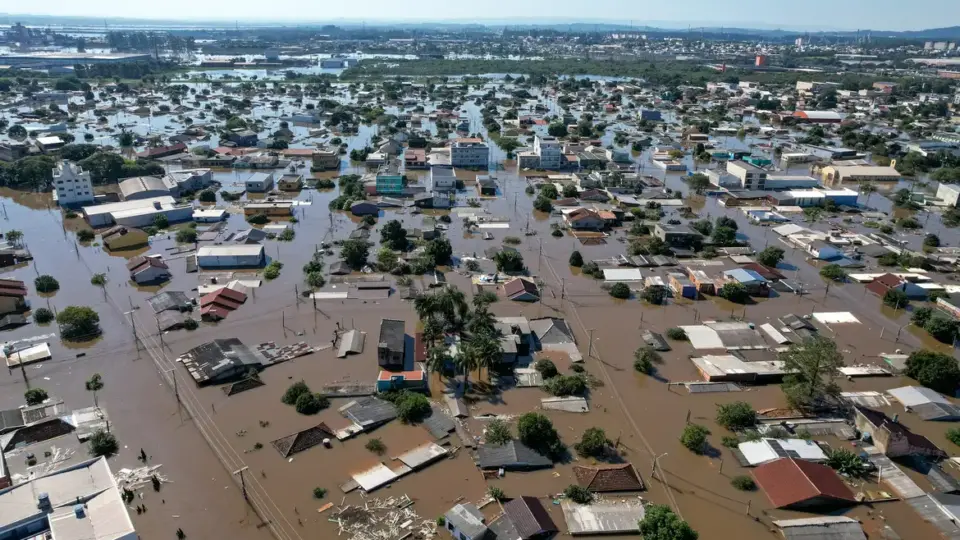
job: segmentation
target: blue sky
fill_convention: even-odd
[[[363,0],[356,2],[313,0],[165,0],[158,2],[122,0],[47,0],[35,4],[17,0],[0,0],[0,13],[170,19],[313,22],[342,20],[375,22],[384,20],[427,21],[449,20],[482,22],[486,21],[527,23],[547,18],[575,22],[618,22],[678,27],[705,25],[816,30],[854,29],[909,30],[960,25],[960,0],[685,0],[678,2],[659,0],[552,0],[545,1],[487,0],[476,2],[445,0]]]

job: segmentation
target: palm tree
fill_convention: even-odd
[[[468,386],[468,381],[470,372],[478,367],[478,363],[475,349],[470,341],[460,341],[459,348],[457,355],[453,358],[454,362],[460,369],[463,373],[463,378],[460,391],[457,394],[461,396],[464,395]]]
[[[442,379],[443,369],[451,359],[447,348],[441,345],[429,348],[427,352],[426,364],[427,372],[432,371],[440,373]]]
[[[494,332],[488,332],[473,335],[470,339],[470,347],[472,351],[476,365],[481,374],[484,367],[488,371],[499,363],[502,356],[502,348],[498,334]]]
[[[90,379],[85,382],[85,386],[87,391],[93,392],[94,399],[95,403],[95,407],[99,408],[98,401],[98,397],[97,395],[98,391],[102,390],[104,386],[101,375],[98,373],[94,373]]]

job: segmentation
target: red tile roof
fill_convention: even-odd
[[[784,279],[786,277],[778,271],[774,269],[758,263],[749,263],[741,264],[741,268],[757,272],[760,276],[769,281],[780,280]]]
[[[525,292],[529,293],[533,295],[539,296],[539,291],[535,283],[523,278],[517,277],[510,281],[506,282],[503,286],[504,293],[508,297],[513,297],[521,294]]]
[[[645,490],[644,485],[633,465],[629,463],[615,465],[601,466],[575,466],[574,471],[578,484],[593,492],[607,492],[640,491]]]
[[[25,297],[27,294],[27,290],[24,282],[10,279],[0,279],[0,296],[11,297]]]
[[[169,268],[167,264],[158,258],[152,257],[137,256],[130,259],[127,263],[127,267],[130,272],[138,272],[149,266],[165,269]]]
[[[212,306],[217,306],[231,311],[239,308],[246,299],[246,294],[225,287],[201,297],[200,302],[201,307]]]
[[[230,311],[212,304],[206,306],[201,308],[201,316],[213,316],[214,318],[223,319],[229,315]]]
[[[783,508],[801,504],[816,499],[821,499],[823,504],[834,505],[854,504],[857,502],[852,491],[830,467],[806,461],[783,458],[757,467],[753,472],[757,484],[764,490],[774,507]]]

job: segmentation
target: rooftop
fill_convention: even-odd
[[[760,466],[753,470],[753,474],[758,484],[776,508],[782,508],[800,504],[818,502],[836,505],[856,504],[854,494],[833,470],[827,466],[788,458],[783,458]]]
[[[577,483],[593,492],[608,492],[641,491],[645,489],[644,485],[638,473],[631,463],[601,466],[574,466],[574,473],[577,479]]]

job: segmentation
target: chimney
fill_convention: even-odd
[[[159,201],[155,201],[154,200],[153,205],[156,210],[160,210],[161,208],[161,204]]]
[[[51,511],[52,507],[50,499],[48,493],[43,492],[38,495],[38,503],[37,505],[38,509],[45,511]]]

